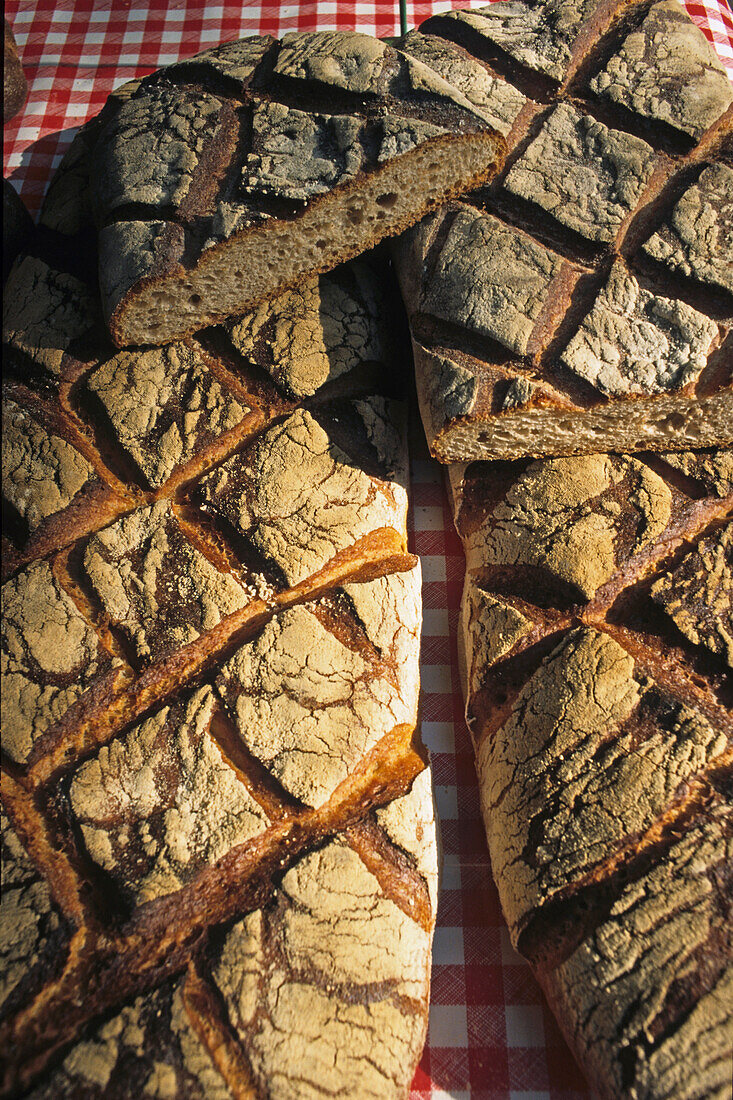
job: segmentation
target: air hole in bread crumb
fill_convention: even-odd
[[[190,304],[197,305],[201,303],[201,299],[200,295],[196,294],[192,294],[189,299]]]
[[[397,202],[398,196],[396,192],[391,192],[381,195],[376,198],[376,203],[380,206],[386,209],[392,209]]]
[[[319,238],[315,243],[317,248],[321,250],[325,249],[327,246],[327,241],[321,238]]]
[[[679,429],[685,427],[686,419],[684,415],[680,413],[672,413],[663,420],[661,425],[663,429]]]
[[[363,220],[363,213],[361,209],[357,208],[349,208],[347,212],[349,220],[354,224],[357,225],[361,224]]]

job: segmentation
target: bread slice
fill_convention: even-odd
[[[504,167],[491,183],[430,216],[394,244],[395,261],[410,320],[422,417],[432,453],[442,461],[718,446],[733,441],[733,166],[733,87],[709,43],[675,0],[635,3],[501,0],[484,8],[435,16],[406,38],[403,46],[454,81],[505,136],[510,149]]]
[[[68,180],[84,178],[84,132],[46,206],[45,233],[13,269],[6,293],[5,557],[2,720],[3,737],[0,1019],[4,1090],[36,1097],[126,1097],[151,1093],[187,1098],[406,1095],[425,1037],[437,883],[437,847],[430,778],[418,732],[420,569],[406,545],[407,481],[404,423],[388,273],[374,257],[319,277],[226,326],[165,346],[118,351],[106,335],[83,237],[48,225],[84,226]]]
[[[123,101],[115,95],[96,126],[91,171],[91,207],[99,232],[99,269],[103,306],[114,342],[119,345],[161,344],[185,337],[216,321],[241,314],[263,300],[370,248],[384,237],[399,233],[448,198],[487,179],[498,168],[504,143],[468,99],[421,61],[367,35],[349,32],[288,33],[280,42],[268,36],[229,42],[145,78]]]
[[[730,869],[733,839],[730,788],[733,742],[730,677],[733,654],[733,454],[730,450],[654,456],[607,455],[472,464],[450,468],[457,526],[466,551],[467,569],[462,606],[463,676],[467,718],[476,750],[482,808],[494,875],[513,942],[529,959],[595,1092],[602,1096],[688,1097],[726,1095],[733,1045]]]

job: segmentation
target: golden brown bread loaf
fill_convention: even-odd
[[[430,780],[416,730],[420,620],[419,564],[406,548],[407,472],[395,332],[384,270],[369,259],[312,280],[226,327],[166,347],[116,351],[105,334],[84,238],[48,226],[83,227],[84,130],[49,196],[34,251],[16,262],[5,294],[3,733],[0,1025],[4,1096],[28,1089],[34,1098],[173,1096],[186,1100],[238,1097],[404,1096],[425,1039],[437,878],[436,836]]]
[[[733,722],[730,673],[733,657],[733,452],[715,451],[649,457],[603,455],[450,466],[456,521],[466,552],[467,570],[462,606],[462,661],[467,720],[475,743],[482,807],[493,871],[513,942],[528,957],[593,1088],[603,1097],[687,1098],[727,1096],[731,1080],[733,948],[733,819],[732,794]]]
[[[84,255],[86,153],[100,149],[100,130],[149,93],[138,86],[121,91],[106,117],[82,132],[56,181],[42,219],[48,234],[14,272],[7,308],[7,336],[13,368],[7,391],[6,713],[4,851],[4,1050],[12,1052],[6,1083],[39,1097],[142,1094],[319,1096],[404,1094],[423,1038],[435,871],[432,810],[421,758],[414,750],[417,579],[405,546],[400,446],[390,399],[378,382],[385,303],[360,265],[310,282],[238,323],[163,347],[118,352],[104,343],[95,292],[71,254]],[[515,939],[532,960],[582,1062],[605,1094],[677,1096],[689,1086],[715,1096],[727,1072],[730,898],[729,738],[720,668],[732,633],[724,620],[729,546],[714,493],[727,477],[720,453],[646,462],[595,455],[579,467],[499,468],[467,475],[466,538],[483,587],[467,599],[467,645],[492,850]],[[508,129],[524,93],[440,38],[412,35],[404,46],[456,84],[488,125]],[[521,29],[501,41],[550,76],[566,64],[578,25],[514,3]],[[506,514],[474,529],[470,523],[506,490]],[[526,18],[537,31],[535,55],[526,56]],[[626,972],[632,948],[641,962]]]
[[[676,0],[629,2],[586,0],[500,0],[483,8],[435,16],[401,44],[456,84],[506,138],[509,150],[503,168],[489,184],[432,214],[395,244],[394,254],[411,326],[422,415],[431,450],[443,462],[565,454],[713,446],[733,441],[733,88],[712,47]]]
[[[403,229],[448,198],[488,178],[502,157],[503,141],[459,91],[418,60],[364,34],[348,32],[288,33],[280,42],[268,36],[226,43],[148,77],[121,103],[117,97],[103,113],[94,135],[91,171],[91,210],[99,232],[100,279],[103,307],[117,345],[170,342],[244,310],[309,276],[328,270]]]
[[[401,44],[454,81],[508,139],[506,166],[489,186],[427,218],[392,246],[412,330],[422,415],[431,449],[448,467],[458,529],[468,558],[460,635],[467,718],[475,745],[483,814],[493,870],[513,942],[527,956],[594,1091],[602,1096],[674,1100],[730,1095],[733,1042],[733,890],[731,663],[733,659],[733,453],[725,449],[641,457],[597,453],[601,446],[619,451],[731,441],[733,178],[730,141],[733,91],[708,45],[677,4],[499,3],[433,18]],[[592,453],[532,462],[528,455]],[[455,463],[485,456],[515,461]]]

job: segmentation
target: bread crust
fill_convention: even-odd
[[[414,56],[363,34],[344,32],[289,33],[279,42],[267,36],[228,43],[147,77],[122,100],[117,94],[103,111],[93,137],[89,204],[98,229],[102,302],[112,337],[119,346],[168,343],[246,310],[373,247],[386,236],[397,234],[448,198],[483,181],[499,166],[505,142],[464,93]]]
[[[466,551],[467,569],[461,612],[463,675],[467,719],[476,750],[482,809],[493,869],[513,943],[529,960],[593,1089],[605,1097],[636,1095],[652,1097],[716,1095],[728,1085],[731,1017],[723,1007],[731,976],[730,783],[733,746],[729,676],[733,597],[730,546],[733,493],[730,450],[677,455],[597,455],[504,463],[474,463],[453,471],[451,487],[457,526]],[[689,1051],[702,1052],[692,1069]]]
[[[393,252],[411,327],[421,412],[431,452],[442,462],[552,455],[726,445],[732,443],[733,271],[730,261],[733,226],[733,177],[730,165],[733,89],[711,46],[675,0],[646,4],[519,3],[436,16],[419,29],[426,63],[442,64],[452,48],[452,66],[469,86],[476,63],[484,67],[482,110],[502,112],[509,150],[503,168],[489,185],[436,213],[395,242]],[[508,117],[505,106],[512,91],[519,97]]]
[[[149,1091],[189,1098],[323,1095],[325,1090],[362,1097],[406,1096],[425,1037],[437,885],[436,826],[429,777],[417,730],[420,569],[407,547],[407,455],[387,271],[369,260],[316,279],[232,324],[168,346],[118,351],[106,335],[82,238],[58,228],[82,226],[89,143],[82,132],[42,215],[57,244],[17,263],[5,299],[4,506],[8,516],[3,651],[3,869],[0,1016],[4,1095],[124,1097]]]
[[[22,67],[13,33],[8,21],[4,19],[3,103],[3,121],[7,122],[19,112],[27,97],[28,91],[27,81]]]

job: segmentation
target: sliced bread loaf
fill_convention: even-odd
[[[733,87],[708,41],[675,0],[631,3],[500,0],[480,9],[436,16],[406,38],[403,46],[453,80],[505,136],[510,149],[504,166],[491,183],[432,215],[394,244],[396,263],[411,325],[422,415],[431,450],[442,462],[718,445],[733,440]]]

